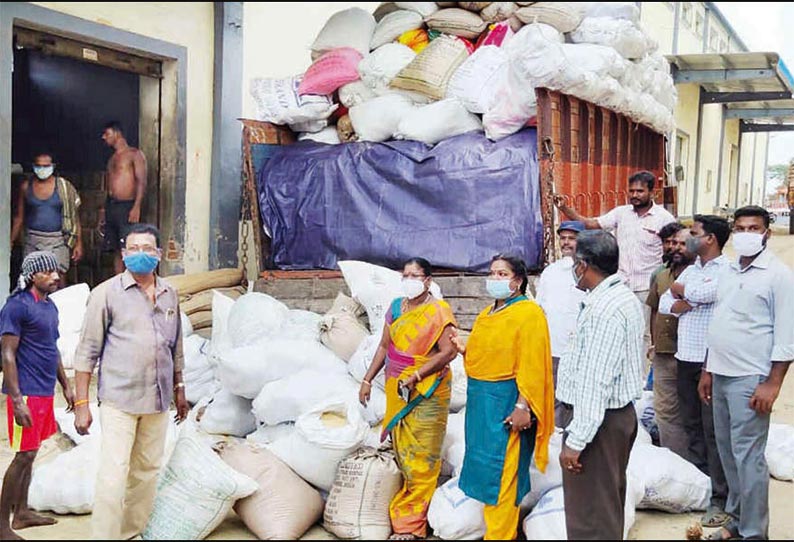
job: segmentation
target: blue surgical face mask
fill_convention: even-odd
[[[134,252],[126,255],[123,259],[125,266],[132,274],[145,275],[153,272],[159,263],[159,257],[143,252]]]
[[[486,290],[491,297],[498,300],[506,299],[510,297],[513,293],[510,287],[510,280],[508,279],[503,280],[491,279],[486,279]]]
[[[53,174],[54,170],[54,166],[50,165],[51,166],[34,166],[33,169],[35,175],[41,180],[45,180],[49,178]]]

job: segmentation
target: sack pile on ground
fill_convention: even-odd
[[[496,2],[396,2],[381,4],[373,14],[356,7],[337,12],[327,22],[312,44],[312,63],[305,73],[284,79],[252,78],[250,91],[257,105],[257,119],[290,126],[300,137],[330,144],[354,141],[416,140],[431,144],[468,131],[483,130],[488,137],[496,141],[534,123],[536,115],[536,88],[546,88],[571,95],[621,113],[662,133],[671,130],[677,94],[666,59],[657,52],[658,45],[642,28],[636,3]]]

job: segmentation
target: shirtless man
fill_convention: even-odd
[[[103,141],[115,151],[107,165],[107,196],[105,206],[100,212],[100,224],[104,231],[104,251],[114,253],[114,272],[118,274],[124,271],[121,255],[122,244],[130,225],[140,222],[141,208],[147,185],[146,172],[146,159],[142,151],[129,145],[125,138],[122,125],[116,121],[112,121],[105,125],[102,137]]]

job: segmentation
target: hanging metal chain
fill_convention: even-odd
[[[554,200],[557,195],[555,188],[555,151],[553,142],[550,136],[543,139],[543,152],[547,158],[548,165],[546,177],[542,188],[546,193],[551,195],[551,199],[550,204],[544,217],[544,259],[547,264],[552,262],[551,256],[554,254],[556,260],[555,238],[553,233],[555,221],[554,218],[557,212]]]
[[[252,216],[252,210],[250,196],[249,183],[251,183],[250,170],[250,150],[246,147],[246,156],[243,171],[244,179],[243,188],[243,192],[241,200],[241,212],[240,214],[242,222],[241,231],[240,256],[240,262],[242,266],[243,278],[247,283],[248,277],[248,260],[249,240]]]

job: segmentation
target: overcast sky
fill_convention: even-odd
[[[715,2],[751,51],[778,52],[789,69],[794,71],[794,2]],[[778,132],[772,134],[769,155],[769,164],[788,163],[794,156],[794,132]]]

